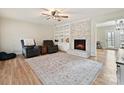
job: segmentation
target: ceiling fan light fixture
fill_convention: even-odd
[[[58,21],[61,21],[59,18]]]
[[[54,20],[56,20],[56,17],[53,17]]]
[[[68,18],[68,16],[61,13],[62,12],[54,8],[50,8],[52,9],[43,9],[49,13],[42,13],[42,15],[43,15],[51,17],[48,19],[52,19],[55,20],[60,21],[65,18]]]

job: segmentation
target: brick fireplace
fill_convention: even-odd
[[[72,48],[68,50],[67,53],[70,54],[82,57],[88,58],[90,55],[90,54],[89,50],[90,52],[89,47],[90,49],[89,45],[90,47],[89,41],[90,43],[89,39],[83,38],[75,38],[71,41],[73,41],[71,44],[72,47],[70,47]]]
[[[69,49],[67,51],[68,54],[70,54],[82,57],[88,58],[91,54],[91,22],[88,18],[88,20],[85,20],[81,21],[83,20],[76,22],[72,23],[70,26],[70,36],[69,45]]]

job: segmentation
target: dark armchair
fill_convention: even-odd
[[[58,52],[58,45],[54,45],[53,40],[44,40],[43,42],[43,46],[47,47],[47,50],[49,54]]]
[[[30,45],[25,45],[24,42],[25,44],[24,40],[21,40],[22,48],[22,54],[27,58],[34,57],[40,55],[40,50],[38,46],[37,47],[35,42],[34,40],[34,44],[29,46]]]

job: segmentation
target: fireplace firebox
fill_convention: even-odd
[[[74,42],[74,49],[82,50],[86,51],[86,40],[82,39],[75,39]]]

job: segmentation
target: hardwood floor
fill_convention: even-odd
[[[18,56],[17,58],[11,60],[5,61],[0,61],[0,84],[3,85],[12,85],[10,84],[17,85],[38,85],[43,83],[41,82],[33,71],[28,64],[28,63],[25,62],[23,57],[22,56]],[[95,57],[91,57],[88,59],[96,60],[100,62],[101,63],[103,63],[103,67],[101,72],[100,74],[94,82],[93,84],[97,85],[112,84],[117,84],[116,73],[116,65],[115,63],[116,51],[112,50],[97,50],[97,56]]]
[[[25,85],[29,84],[30,85],[37,84],[41,84],[41,82],[37,77],[28,64],[25,62],[23,57],[22,56],[18,56],[17,58],[11,60],[5,61],[1,61],[0,64],[0,84],[3,85],[1,84],[7,85],[5,84],[9,85],[13,84],[14,85],[19,85],[17,84],[21,85]]]
[[[98,85],[116,85],[117,84],[116,71],[116,55],[117,51],[113,50],[97,50],[97,57],[90,57],[90,59],[95,60],[101,63],[103,63],[103,67],[101,72],[99,76],[97,78],[93,84]]]

